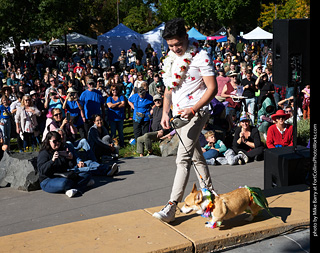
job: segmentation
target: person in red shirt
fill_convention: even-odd
[[[73,71],[75,74],[78,73],[79,73],[80,77],[81,76],[81,72],[82,72],[84,68],[81,66],[81,61],[78,61],[76,66]]]
[[[290,116],[291,115],[287,114],[282,110],[278,110],[276,113],[271,116],[272,120],[276,123],[268,128],[266,144],[268,148],[274,148],[288,146],[293,146],[293,129],[292,125],[286,124],[285,122]]]

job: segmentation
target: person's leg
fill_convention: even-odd
[[[117,122],[117,127],[119,138],[119,143],[120,147],[124,147],[124,140],[123,125],[124,121],[122,120],[118,121]]]
[[[41,189],[49,193],[64,193],[68,190],[71,189],[76,188],[76,183],[73,181],[72,180],[60,177],[55,177],[57,178],[48,178],[44,180],[40,183]]]
[[[115,138],[116,136],[116,130],[117,126],[115,121],[109,121],[110,128],[111,132],[110,136],[111,138]]]
[[[204,173],[201,175],[205,181],[210,181],[208,187],[211,187],[211,182],[210,177],[208,172],[208,168],[202,152],[199,144],[199,137],[201,130],[209,117],[209,113],[205,113],[202,117],[196,116],[190,121],[190,123],[179,129],[177,129],[177,132],[180,136],[183,142],[183,145],[180,140],[179,144],[176,161],[177,167],[176,173],[174,181],[170,198],[170,201],[174,201],[179,202],[182,200],[184,192],[189,176],[191,164],[193,159],[197,168],[200,173]],[[204,183],[199,182],[201,186]],[[193,153],[196,151],[196,154]]]
[[[142,129],[140,125],[140,123],[134,121],[133,124],[133,130],[135,139],[137,140],[138,137],[142,135]]]
[[[156,130],[155,132],[151,132],[147,133],[143,136],[145,136],[145,146],[147,151],[152,151],[152,143],[153,141],[157,141],[158,139],[158,133]]]
[[[203,155],[206,161],[207,160],[208,160],[212,158],[216,158],[218,155],[219,154],[217,150],[211,149],[203,153]]]
[[[142,157],[144,153],[144,151],[145,135],[141,136],[139,136],[136,141],[137,154],[138,152]]]
[[[145,121],[143,122],[142,123],[142,135],[149,132],[150,121]]]

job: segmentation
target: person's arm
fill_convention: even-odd
[[[171,108],[172,100],[172,90],[170,90],[166,89],[164,94],[163,105],[163,111],[161,121],[161,126],[165,129],[170,129],[170,120],[169,113]]]
[[[216,80],[215,76],[203,76],[203,79],[205,84],[207,88],[206,92],[204,94],[198,102],[191,108],[185,108],[180,111],[181,113],[181,117],[186,118],[189,120],[193,117],[195,113],[199,111],[202,107],[206,105],[214,98],[217,93],[217,87]]]
[[[221,97],[227,98],[232,96],[228,94],[226,94],[227,90],[227,85],[224,85],[223,89],[221,93]]]

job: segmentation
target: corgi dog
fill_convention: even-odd
[[[196,213],[211,219],[206,225],[206,227],[214,228],[220,226],[223,220],[229,219],[241,214],[245,211],[251,214],[246,220],[248,221],[252,221],[254,217],[258,214],[260,210],[265,209],[269,212],[268,204],[260,188],[251,188],[246,186],[242,188],[239,188],[228,193],[216,195],[212,193],[206,189],[202,189],[198,190],[195,183],[191,192],[185,199],[185,203],[181,210],[184,213],[188,213],[192,211],[196,211]]]

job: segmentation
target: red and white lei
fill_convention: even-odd
[[[176,55],[173,51],[169,51],[169,52],[163,63],[164,63],[164,65],[162,71],[162,75],[164,82],[165,85],[169,90],[174,89],[181,85],[184,80],[188,77],[187,74],[188,69],[194,56],[199,52],[198,50],[198,46],[199,46],[198,42],[193,40],[189,40],[189,44],[187,49],[184,55],[180,57]],[[173,64],[173,63],[177,63],[178,64]]]

